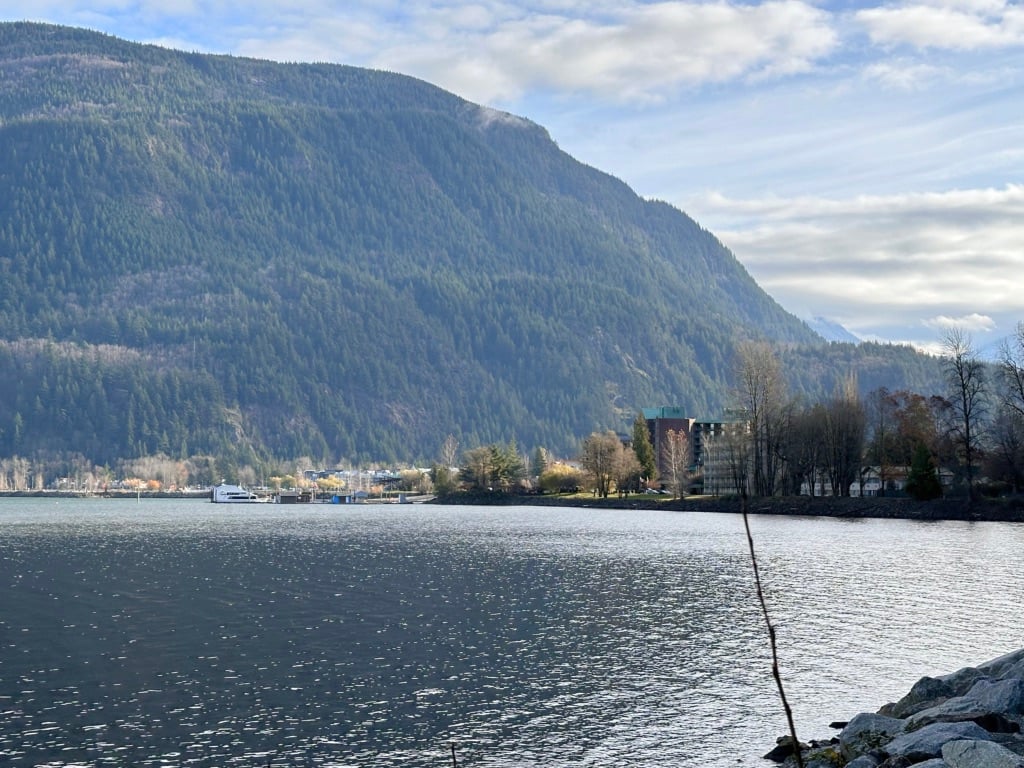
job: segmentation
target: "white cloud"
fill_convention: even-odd
[[[990,316],[978,313],[972,313],[968,315],[957,317],[952,317],[941,315],[925,320],[924,324],[929,327],[943,330],[958,329],[968,332],[981,331],[986,332],[996,329],[996,323]]]
[[[943,320],[982,332],[1007,331],[1024,316],[1024,299],[1015,276],[1024,273],[1024,185],[1009,185],[1000,189],[959,190],[943,193],[856,197],[842,201],[816,198],[737,200],[711,194],[689,205],[711,218],[734,223],[714,230],[737,255],[762,287],[792,312],[822,315],[841,322],[862,337],[894,338],[893,327],[943,327]]]
[[[934,48],[962,50],[1016,46],[1024,45],[1024,11],[1019,6],[1001,2],[918,2],[864,9],[855,14],[856,20],[865,26],[872,40],[881,45],[908,45],[918,48]]]
[[[534,89],[595,95],[618,102],[656,102],[675,89],[712,82],[783,76],[810,70],[839,44],[828,13],[802,0],[773,0],[758,4],[731,2],[641,2],[609,3],[541,2],[524,3],[443,1],[422,5],[348,3],[343,13],[323,6],[322,0],[309,0],[262,18],[257,10],[211,25],[208,19],[228,16],[210,5],[200,47],[216,48],[210,37],[234,35],[236,43],[223,46],[232,52],[289,61],[313,59],[363,65],[415,75],[478,102],[511,101]],[[251,28],[244,25],[246,17],[255,20]]]
[[[926,63],[898,59],[893,61],[882,61],[869,64],[862,70],[864,79],[877,82],[888,88],[903,91],[914,91],[926,88],[938,80],[946,80],[953,79],[955,73],[946,68]]]
[[[413,4],[387,0],[354,0],[341,7],[330,0],[301,0],[285,5],[273,0],[8,0],[3,15],[90,26],[145,42],[156,42],[192,50],[228,53],[285,61],[330,61],[409,73],[481,103],[510,102],[536,90],[586,95],[620,103],[657,103],[676,90],[702,84],[779,77],[811,70],[839,44],[830,13],[802,0],[680,2],[537,0],[515,3],[504,0],[440,0]]]
[[[781,0],[757,5],[681,2],[627,3],[599,14],[584,14],[573,8],[554,8],[548,12],[526,9],[513,16],[494,20],[494,27],[484,27],[478,18],[472,29],[459,30],[443,44],[444,54],[438,57],[438,39],[387,47],[378,54],[374,63],[405,71],[413,71],[475,100],[511,99],[532,88],[596,94],[619,101],[659,100],[673,89],[701,83],[726,81],[739,78],[776,76],[805,71],[832,51],[837,41],[827,13],[798,0]]]

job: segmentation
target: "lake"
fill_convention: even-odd
[[[721,514],[522,507],[215,505],[202,501],[0,499],[0,763],[13,766],[449,766],[453,744],[459,766],[754,766],[787,728],[771,675],[768,639],[756,599],[741,517]],[[1024,646],[1018,607],[1024,584],[1024,526],[1013,524],[751,517],[768,606],[777,627],[782,673],[801,739],[829,737],[828,724],[901,697],[919,677],[977,664]]]

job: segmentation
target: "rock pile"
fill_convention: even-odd
[[[941,677],[924,677],[898,702],[887,704],[876,713],[860,713],[847,723],[832,724],[842,728],[840,735],[827,741],[799,745],[805,768],[907,768],[1024,768],[1024,658],[1024,648],[975,667],[969,667]],[[776,748],[764,756],[788,767],[797,765],[790,738],[783,737]]]

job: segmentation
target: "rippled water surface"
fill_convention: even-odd
[[[731,515],[550,509],[411,506],[220,507],[200,501],[51,501],[0,500],[0,763],[15,766],[446,766],[454,744],[460,766],[755,766],[786,727],[770,675],[768,640],[757,606],[741,518]],[[1018,609],[1024,589],[1024,526],[754,517],[752,523],[770,610],[778,627],[783,674],[802,738],[830,736],[827,724],[901,696],[920,675],[946,673],[1024,646]]]

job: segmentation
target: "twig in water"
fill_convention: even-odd
[[[752,534],[750,528],[747,507],[747,497],[744,492],[741,497],[741,511],[746,532],[756,588],[757,595],[769,635],[772,658],[772,674],[775,681],[788,724],[792,741],[793,753],[796,758],[798,768],[804,768],[804,764],[791,709],[786,697],[779,669],[775,629],[770,619],[761,583]]]
[[[453,768],[458,768],[458,765],[456,757],[456,746],[454,741],[451,741],[450,744],[452,763]]]

